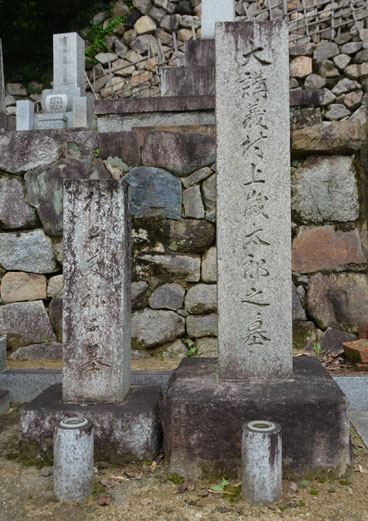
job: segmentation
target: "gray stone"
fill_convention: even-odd
[[[292,209],[302,222],[320,223],[324,221],[339,222],[347,222],[356,220],[359,216],[358,191],[352,157],[340,156],[330,157],[309,157],[297,170],[292,173]]]
[[[214,284],[198,284],[189,289],[186,296],[185,301],[185,308],[189,313],[194,314],[202,314],[210,312],[217,311],[217,286]]]
[[[319,273],[310,278],[307,295],[307,303],[308,315],[314,319],[317,324],[322,328],[332,327],[338,329],[355,332],[359,325],[366,323],[366,319],[368,312],[368,280],[365,274],[344,272],[336,274],[326,275]]]
[[[361,410],[368,409],[368,377],[344,376],[333,376],[333,378],[343,392],[347,397],[349,401],[350,409],[359,409]],[[354,423],[354,411],[350,411],[353,423]]]
[[[166,309],[175,311],[182,307],[184,299],[185,290],[181,285],[173,283],[175,284],[165,284],[159,287],[154,291],[149,300],[149,304],[152,309]]]
[[[313,55],[314,59],[318,61],[321,61],[338,55],[340,51],[338,45],[334,43],[330,42],[329,43],[325,43],[318,46],[316,48]]]
[[[151,8],[149,12],[149,16],[158,24],[160,24],[161,20],[167,15],[167,13],[164,9],[160,8],[158,8],[154,6],[154,7]]]
[[[165,226],[165,232],[164,243],[170,251],[185,253],[204,253],[208,248],[214,244],[215,240],[215,229],[213,224],[204,220],[190,219],[185,219],[178,221],[169,221]]]
[[[146,217],[163,217],[171,219],[181,219],[182,189],[180,181],[167,171],[158,168],[138,167],[131,170],[124,178],[131,186],[131,211],[133,215],[139,218]]]
[[[324,88],[323,90],[322,88],[322,93],[321,106],[326,106],[330,104],[335,101],[336,97],[329,89]]]
[[[331,120],[339,120],[345,117],[350,115],[350,111],[342,104],[331,104],[325,114],[325,118]]]
[[[152,4],[151,0],[133,0],[133,4],[135,8],[139,10],[142,14],[147,14],[149,11],[152,5]]]
[[[219,379],[267,379],[290,378],[292,374],[292,326],[291,311],[290,233],[289,80],[288,32],[286,22],[274,21],[263,23],[250,23],[218,24],[216,32],[216,100],[217,154],[218,289]],[[190,321],[197,317],[187,317],[188,335]]]
[[[364,63],[350,65],[346,68],[344,72],[350,78],[355,79],[359,78],[363,76],[367,76],[368,74],[368,62],[362,62]]]
[[[201,193],[200,187],[197,185],[195,185],[183,191],[183,198],[185,217],[191,218],[190,217],[198,219],[204,218],[204,210]]]
[[[173,343],[166,347],[165,346],[165,351],[159,354],[164,358],[183,358],[187,356],[188,354],[188,350],[186,346],[181,340],[178,340]]]
[[[349,110],[354,110],[354,109],[359,107],[362,101],[363,96],[363,92],[361,91],[355,91],[350,93],[345,96],[344,103]]]
[[[55,297],[59,297],[62,296],[63,292],[63,277],[62,275],[59,275],[52,277],[48,280],[47,291],[47,297],[51,298]]]
[[[147,282],[143,281],[137,281],[132,283],[131,288],[131,300],[132,308],[134,309],[138,307],[144,307],[144,301],[143,297],[148,287],[148,286]]]
[[[295,320],[305,320],[307,319],[306,314],[296,290],[294,283],[292,285],[292,319]]]
[[[335,64],[339,69],[343,69],[348,66],[351,60],[351,57],[346,54],[340,54],[342,55],[335,56],[333,59],[333,60]]]
[[[321,340],[320,345],[322,351],[330,353],[334,356],[337,356],[344,353],[343,343],[356,340],[357,336],[350,333],[329,327],[324,333]]]
[[[350,412],[350,420],[366,447],[368,448],[368,415],[367,411],[363,410],[354,410]]]
[[[6,109],[6,99],[5,83],[4,74],[3,55],[2,42],[0,38],[0,113],[5,113]]]
[[[85,46],[84,41],[76,32],[72,33],[53,34],[53,86],[54,90],[62,89],[63,90],[76,88],[80,89],[80,96],[83,96],[85,92],[85,80],[84,76],[85,68]]]
[[[205,358],[217,358],[218,354],[218,343],[217,338],[213,337],[203,337],[198,339],[196,344],[197,348],[197,356]]]
[[[204,39],[211,39],[215,37],[215,24],[218,22],[227,22],[225,21],[233,22],[235,19],[235,4],[234,0],[202,0],[202,15],[201,38]]]
[[[364,49],[358,53],[357,54],[354,59],[355,64],[356,63],[359,63],[368,62],[368,49]]]
[[[56,269],[56,262],[55,262],[51,239],[45,235],[42,229],[37,229],[29,232],[5,233],[0,233],[0,263],[6,270],[11,271],[18,270],[36,273],[53,273]]]
[[[341,49],[341,52],[345,54],[354,54],[359,51],[362,47],[362,43],[360,42],[348,42],[343,45]]]
[[[336,84],[332,90],[333,93],[338,96],[356,89],[356,85],[354,81],[350,80],[347,78],[343,78]]]
[[[134,28],[138,35],[141,35],[149,33],[153,33],[157,28],[157,26],[153,19],[146,15],[139,18],[134,25]]]
[[[18,83],[7,83],[7,93],[8,95],[19,96],[27,96],[27,91],[23,86],[22,84]]]
[[[23,186],[21,181],[15,178],[4,177],[0,176],[0,228],[7,230],[22,228],[34,228],[37,224],[37,217],[35,211],[26,203]]]
[[[198,338],[208,336],[217,336],[217,328],[218,330],[217,321],[217,314],[213,313],[214,314],[202,315],[192,315],[187,317],[187,334],[191,337]]]
[[[94,114],[93,101],[91,97],[89,95],[82,97],[75,97],[73,100],[72,117],[72,121],[71,128],[88,128],[92,126]]]
[[[340,75],[339,71],[338,70],[333,62],[329,60],[324,60],[320,63],[319,67],[319,71],[320,75],[326,78],[332,78]]]
[[[27,346],[21,347],[11,355],[11,358],[15,360],[58,360],[62,359],[62,344],[57,342],[51,342],[47,343],[35,344]]]
[[[168,342],[174,340],[185,332],[185,320],[181,317],[172,311],[166,311],[145,309],[145,310],[133,313],[132,318],[132,348],[151,348]]]
[[[199,256],[177,255],[159,255],[143,254],[138,257],[138,260],[144,263],[152,266],[166,273],[172,274],[175,278],[184,280],[190,282],[198,282],[200,279],[200,271],[201,261]]]
[[[326,84],[327,81],[326,78],[322,78],[321,76],[314,74],[310,74],[305,80],[305,88],[312,89],[319,89],[323,88]]]
[[[203,257],[202,264],[202,281],[209,283],[213,282],[217,282],[217,252],[216,247],[211,247],[206,253]]]
[[[21,100],[16,102],[16,131],[25,131],[34,130],[35,126],[35,122],[34,103],[28,100]]]
[[[10,405],[9,396],[9,391],[7,390],[0,390],[0,414],[4,413],[5,412],[9,409]]]
[[[187,177],[182,179],[183,187],[188,188],[205,179],[209,177],[213,172],[211,168],[207,167],[205,167],[193,173]]]
[[[80,160],[72,158],[66,158],[45,171],[34,171],[28,172],[25,176],[29,200],[32,205],[37,208],[40,219],[46,232],[52,236],[61,236],[63,228],[63,180],[68,179],[111,179],[111,175],[106,169],[100,158],[92,163],[86,160]]]
[[[0,335],[7,335],[7,344],[9,349],[13,350],[29,344],[42,342],[46,340],[56,340],[56,338],[44,306],[43,301],[35,301],[31,302],[23,302],[8,304],[0,307]]]
[[[102,65],[106,65],[118,59],[118,58],[117,54],[113,53],[100,53],[95,56],[95,59],[101,63]]]
[[[153,35],[149,34],[145,34],[138,37],[131,43],[131,48],[138,53],[145,54],[149,49],[153,49],[152,48],[157,52],[158,45],[157,40]],[[128,56],[127,59],[129,59]]]
[[[215,209],[216,207],[216,199],[217,195],[216,186],[216,175],[212,175],[212,176],[206,179],[202,184],[203,201],[206,209]]]
[[[315,44],[311,43],[305,43],[307,44],[295,45],[290,47],[289,50],[289,54],[291,57],[304,56],[311,56],[315,47]]]
[[[66,180],[64,184],[64,275],[63,330],[64,342],[63,365],[63,400],[67,402],[86,403],[90,402],[107,403],[119,403],[123,401],[130,387],[130,312],[131,307],[130,280],[131,267],[130,236],[129,185],[123,181],[77,181]]]
[[[1,336],[0,339],[0,373],[3,372],[6,368],[7,347],[7,345],[6,336]]]

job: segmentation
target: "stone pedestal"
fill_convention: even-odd
[[[321,475],[328,473],[342,475],[351,461],[348,407],[348,400],[316,358],[298,357],[294,360],[294,379],[289,381],[273,380],[267,382],[218,380],[216,376],[216,360],[191,358],[183,360],[171,380],[164,400],[161,414],[164,433],[165,450],[170,472],[192,477],[214,473],[241,475],[241,444],[243,423],[261,419],[281,424],[283,434],[283,463],[284,477],[296,476]]]

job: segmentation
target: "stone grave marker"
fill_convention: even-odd
[[[218,303],[219,377],[223,379],[279,379],[292,377],[291,261],[290,216],[290,199],[288,49],[287,26],[278,20],[269,24],[253,23],[225,23],[217,25],[216,52],[217,194],[218,264]]]
[[[130,387],[130,274],[131,270],[130,223],[130,215],[128,199],[129,185],[124,181],[111,180],[95,181],[69,181],[64,182],[64,291],[63,316],[63,402],[84,403],[122,403]]]

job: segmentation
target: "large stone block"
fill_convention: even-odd
[[[37,224],[37,216],[34,209],[29,206],[26,201],[23,186],[20,180],[14,178],[0,177],[0,228],[7,230],[22,228],[34,228]]]
[[[41,300],[46,298],[46,277],[42,275],[30,273],[18,272],[7,272],[1,281],[1,299],[4,304],[13,302],[28,301]]]
[[[180,181],[168,172],[162,169],[143,167],[139,167],[131,170],[124,178],[131,186],[131,211],[134,216],[138,218],[147,217],[163,217],[171,219],[181,219],[182,189]]]
[[[42,301],[35,301],[33,302],[21,302],[8,304],[0,307],[0,335],[7,335],[7,343],[9,348],[13,350],[29,344],[42,342],[46,340],[56,340],[50,321]]]
[[[91,404],[88,408],[88,417],[92,422],[94,426],[95,448],[97,457],[125,463],[132,460],[154,460],[160,447],[161,433],[161,427],[159,417],[159,404],[161,397],[161,390],[159,386],[150,385],[132,387],[131,392],[124,402],[116,404]],[[66,404],[62,402],[61,385],[52,385],[31,402],[23,407],[20,412],[20,428],[21,448],[29,454],[30,447],[36,447],[35,457],[39,451],[52,460],[52,443],[53,431],[56,424],[66,417],[85,416],[87,407],[75,404]],[[44,449],[49,449],[46,455]]]
[[[145,165],[157,167],[166,169],[180,177],[184,176],[201,168],[213,164],[215,160],[215,140],[214,136],[194,133],[189,133],[158,131],[153,131],[146,134],[142,152],[142,160]]]
[[[68,158],[58,162],[49,169],[45,171],[36,171],[28,172],[25,176],[30,203],[37,208],[38,213],[46,233],[52,236],[61,236],[63,228],[63,180],[68,179],[111,179],[111,175],[104,166],[100,159],[91,163],[85,160],[81,161],[73,158]]]
[[[164,67],[162,70],[162,86],[161,91],[162,95],[175,96],[197,96],[214,95],[214,78],[215,74],[213,66],[200,66],[194,67]]]
[[[117,157],[122,159],[128,166],[137,166],[141,163],[140,158],[140,150],[138,138],[136,132],[131,131],[129,132],[109,132],[101,133],[99,137],[100,141],[99,149],[101,158],[106,159],[109,157]]]
[[[52,136],[42,132],[28,132],[9,132],[1,134],[0,139],[0,169],[10,173],[18,174],[38,167],[45,167],[58,160],[61,154],[61,150],[59,144]]]
[[[304,223],[322,223],[323,221],[342,222],[355,221],[359,215],[358,190],[353,163],[353,158],[345,156],[321,157],[312,156],[307,158],[305,162],[296,170],[292,174],[292,209],[297,219]]]
[[[195,314],[199,314],[217,311],[217,286],[214,284],[198,284],[189,289],[186,296],[185,301],[185,309],[190,313]]]
[[[157,288],[152,294],[149,300],[149,304],[151,308],[156,309],[166,309],[175,311],[180,308],[181,308],[184,300],[185,289],[179,284],[165,284]]]
[[[0,233],[0,263],[5,269],[10,271],[14,270],[18,270],[36,273],[53,273],[56,269],[56,264],[51,239],[45,235],[44,230],[38,229],[29,232],[5,233]]]
[[[341,231],[335,231],[332,226],[321,226],[323,227],[306,228],[302,227],[293,242],[292,259],[292,270],[298,274],[309,273],[322,270],[340,270],[353,264],[358,265],[366,264],[366,258],[363,254],[358,230],[356,229],[347,232]]]
[[[324,329],[328,327],[334,327],[338,329],[356,332],[359,325],[367,322],[368,308],[368,279],[366,274],[358,273],[347,273],[325,275],[318,273],[310,278],[307,295],[307,303],[308,313],[315,321],[318,325]]]
[[[203,253],[215,243],[215,228],[213,224],[204,220],[186,219],[184,220],[167,222],[165,225],[165,243],[169,250],[182,253]]]
[[[137,262],[146,266],[150,266],[155,273],[168,274],[172,275],[175,279],[182,280],[189,282],[198,282],[200,279],[200,272],[201,260],[199,256],[175,255],[161,255],[143,254],[138,257]]]
[[[171,379],[161,410],[166,455],[170,472],[195,478],[202,474],[215,473],[241,475],[241,445],[242,425],[247,422],[260,419],[275,421],[283,427],[283,454],[284,476],[300,475],[343,475],[351,461],[350,446],[348,400],[316,358],[299,357],[294,359],[294,376],[293,380],[246,381],[221,381],[216,378],[216,360],[185,358]]]
[[[187,317],[187,334],[192,337],[197,338],[208,336],[216,336],[218,331],[218,318],[216,313],[212,313],[207,315],[192,315]]]
[[[185,333],[185,319],[172,311],[166,311],[145,309],[145,310],[133,313],[132,318],[131,334],[132,338],[132,348],[154,347],[173,340]]]
[[[35,344],[32,345],[21,347],[14,352],[11,356],[12,359],[17,360],[58,360],[62,359],[62,344],[57,342],[51,342],[47,343]]]

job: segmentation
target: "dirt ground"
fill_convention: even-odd
[[[263,521],[288,520],[368,521],[368,452],[357,434],[352,430],[354,457],[353,466],[344,479],[321,481],[316,480],[295,482],[284,480],[282,500],[268,507],[255,507],[248,505],[240,499],[240,483],[221,481],[227,476],[220,476],[216,482],[200,481],[180,483],[183,479],[168,474],[163,459],[125,467],[112,466],[102,462],[96,462],[94,494],[82,502],[70,505],[58,501],[53,493],[52,467],[27,466],[16,460],[18,436],[18,407],[14,407],[0,416],[0,521],[148,521],[226,521],[259,520]],[[222,485],[223,492],[211,491],[211,487]]]

